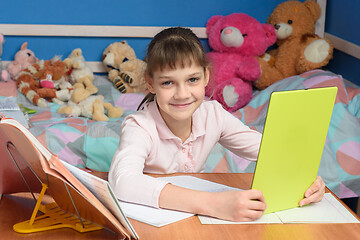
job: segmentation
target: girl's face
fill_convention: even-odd
[[[205,88],[209,80],[209,70],[204,71],[203,67],[193,64],[190,66],[186,66],[183,68],[179,67],[175,69],[166,68],[166,69],[155,71],[152,78],[147,77],[147,82],[148,88],[151,93],[156,94],[156,100],[161,114],[167,125],[172,125],[176,123],[185,123],[191,120],[192,115],[203,101],[205,93]]]

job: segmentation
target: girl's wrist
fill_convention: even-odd
[[[197,191],[178,187],[171,184],[167,184],[163,189],[160,194],[159,203],[160,208],[179,210],[196,214],[211,216],[216,216],[216,211],[219,207],[219,202],[220,198],[219,193],[213,192]]]
[[[203,200],[199,201],[199,208],[197,212],[200,214],[208,216],[215,216],[216,214],[216,210],[218,207],[219,202],[218,200],[218,196],[219,194],[211,192],[204,192],[204,196]]]

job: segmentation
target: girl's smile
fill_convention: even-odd
[[[195,102],[193,100],[192,102],[184,103],[170,103],[170,105],[176,108],[180,108],[180,109],[189,107],[190,106]]]

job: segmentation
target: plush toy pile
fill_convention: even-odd
[[[48,101],[52,101],[58,104],[64,105],[70,98],[70,93],[72,89],[70,84],[66,81],[66,70],[65,65],[59,58],[55,57],[54,59],[46,61],[42,60],[37,63],[33,64],[22,70],[16,75],[15,79],[17,83],[18,90],[24,95],[34,104],[38,106],[44,107],[48,106]]]
[[[57,112],[69,117],[74,117],[83,116],[98,121],[107,121],[111,118],[117,118],[123,115],[124,111],[121,107],[116,107],[109,103],[105,103],[103,95],[97,95],[98,89],[93,83],[94,75],[91,69],[87,64],[80,48],[75,49],[62,61],[59,56],[49,60],[40,60],[36,58],[34,52],[27,48],[28,43],[24,42],[19,51],[15,54],[14,61],[8,64],[6,74],[7,72],[12,79],[16,80],[18,89],[27,99],[35,105],[41,107],[47,107],[49,101],[63,106]],[[109,73],[109,78],[122,93],[144,92],[146,88],[144,76],[146,65],[144,61],[137,59],[134,50],[128,45],[126,41],[116,42],[108,46],[104,51],[103,61]],[[0,57],[4,40],[3,35],[0,34]],[[1,76],[7,76],[3,73]]]
[[[115,42],[111,44],[103,51],[103,55],[102,59],[105,67],[108,72],[108,76],[109,80],[113,82],[115,87],[122,93],[133,93],[144,92],[146,89],[146,84],[144,74],[146,67],[146,63],[136,57],[134,50],[130,47],[126,41],[119,42]]]
[[[214,16],[209,19],[206,26],[209,44],[212,49],[207,55],[212,65],[212,80],[208,85],[206,89],[206,95],[220,102],[227,111],[233,112],[245,106],[252,98],[253,82],[259,78],[261,74],[260,66],[257,57],[263,55],[269,46],[273,45],[276,40],[275,31],[273,26],[268,24],[262,24],[252,17],[243,13],[234,13],[227,16]]]
[[[80,48],[74,49],[68,57],[62,61],[60,57],[55,57],[50,60],[38,60],[30,49],[27,49],[27,43],[24,43],[16,54],[14,62],[10,63],[8,67],[13,79],[16,80],[18,89],[26,98],[35,105],[42,107],[47,107],[49,101],[64,106],[59,109],[58,112],[68,117],[74,117],[83,116],[98,121],[109,121],[108,117],[115,118],[122,116],[124,111],[121,107],[115,107],[109,103],[104,103],[104,97],[101,95],[92,95],[98,92],[97,87],[93,84],[94,74],[86,63]]]
[[[253,85],[259,89],[263,89],[284,78],[300,74],[304,72],[319,68],[327,65],[333,54],[333,47],[327,39],[322,38],[315,34],[315,26],[316,22],[320,16],[321,10],[319,4],[312,0],[308,0],[304,2],[296,1],[286,1],[278,5],[269,17],[267,21],[271,25],[275,26],[277,39],[277,44],[278,48],[273,50],[269,51],[266,59],[259,58],[259,62],[261,66],[261,76]]]
[[[79,48],[73,50],[69,56],[63,61],[66,66],[67,72],[74,89],[66,106],[61,107],[57,112],[69,117],[77,117],[81,116],[89,118],[96,121],[108,121],[109,119],[105,114],[105,108],[107,111],[107,115],[111,118],[117,118],[123,115],[124,110],[120,107],[115,107],[109,103],[104,103],[104,96],[100,95],[92,95],[98,92],[97,87],[93,83],[94,75],[91,69],[86,63],[85,59],[82,54],[82,50]]]

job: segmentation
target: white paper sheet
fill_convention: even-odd
[[[360,223],[331,193],[325,193],[324,197],[321,202],[317,203],[313,203],[309,205],[290,209],[264,215],[260,218],[255,221],[249,222],[236,222],[226,221],[210,217],[203,216],[199,216],[200,222],[203,224],[262,224],[285,223]]]
[[[277,215],[273,213],[269,213],[269,214],[264,215],[260,218],[254,221],[248,222],[236,222],[223,220],[211,217],[205,216],[198,216],[201,223],[204,224],[266,224],[271,223],[276,224],[282,224],[282,222]]]
[[[281,219],[285,223],[358,223],[359,221],[330,193],[326,193],[323,198],[321,202],[312,204],[305,206],[277,212],[277,214]]]

